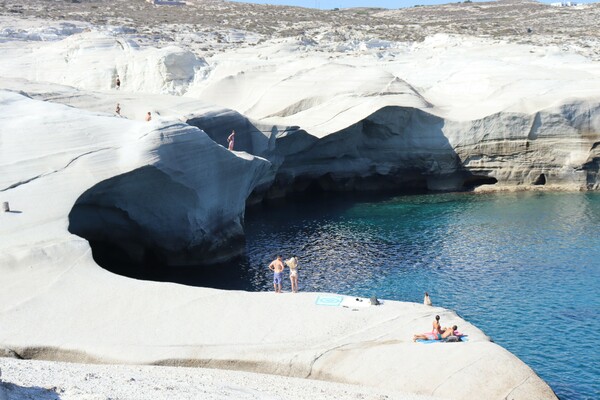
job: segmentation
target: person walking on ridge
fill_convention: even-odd
[[[119,76],[120,75],[117,75],[115,83],[116,85],[116,89],[119,90],[120,88],[121,82]]]
[[[145,118],[145,121],[149,122],[152,119],[151,112],[147,112],[147,114]]]
[[[115,113],[119,116],[121,116],[120,112],[121,110],[120,105],[118,102],[116,106]]]
[[[235,130],[232,130],[232,132],[229,136],[227,140],[228,142],[228,149],[230,150],[234,150],[235,132]]]

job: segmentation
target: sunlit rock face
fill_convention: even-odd
[[[600,140],[600,103],[587,101],[574,101],[531,114],[507,112],[495,114],[480,120],[460,123],[452,122],[447,123],[447,136],[454,146],[464,168],[475,175],[486,175],[497,179],[498,184],[506,187],[521,188],[546,185],[556,188],[577,189],[597,189],[599,183],[597,173],[598,150],[597,145]]]
[[[600,87],[600,71],[597,64],[582,57],[548,48],[513,44],[461,36],[437,35],[412,46],[397,44],[387,47],[385,57],[375,48],[330,51],[322,57],[315,42],[307,48],[302,40],[288,39],[254,49],[261,56],[253,56],[249,50],[241,49],[212,59],[213,72],[207,81],[188,92],[234,110],[247,121],[245,151],[255,151],[268,159],[278,168],[272,196],[302,189],[315,183],[324,190],[461,190],[481,187],[492,190],[512,190],[549,188],[585,190],[598,188],[596,143],[600,141],[600,100],[596,92]],[[231,58],[239,62],[232,66]]]
[[[122,249],[134,260],[158,259],[166,265],[210,264],[239,255],[243,250],[243,218],[246,200],[255,187],[273,179],[269,161],[243,153],[231,152],[216,144],[200,130],[177,121],[139,122],[80,110],[70,107],[34,100],[11,92],[3,92],[0,98],[4,115],[10,115],[11,121],[2,132],[2,174],[0,186],[8,199],[14,197],[14,208],[27,208],[24,199],[42,199],[51,193],[58,205],[49,209],[44,219],[61,225],[68,221],[68,230],[91,241],[108,242]],[[27,227],[29,218],[36,218],[29,209],[21,217],[5,222],[7,228]],[[59,186],[54,181],[61,176],[65,177]]]
[[[133,40],[120,36],[114,36],[105,32],[92,31],[80,33],[55,42],[46,43],[45,46],[33,46],[29,51],[13,53],[11,63],[0,66],[0,74],[4,77],[21,77],[34,81],[45,81],[68,85],[88,90],[105,90],[116,89],[116,79],[120,81],[120,90],[127,92],[158,93],[180,95],[184,94],[196,79],[201,80],[209,71],[209,67],[205,60],[192,52],[173,45],[160,48],[141,47]]]
[[[186,49],[161,42],[161,48],[139,45],[134,36],[123,32],[107,34],[101,30],[81,31],[73,27],[63,40],[46,43],[6,44],[7,62],[0,66],[1,76],[66,84],[84,90],[106,90],[117,101],[115,79],[118,74],[122,83],[118,93],[130,95],[134,104],[125,108],[139,107],[141,92],[149,96],[143,101],[162,115],[168,114],[202,129],[217,143],[225,146],[232,129],[237,132],[235,149],[265,158],[271,162],[272,186],[257,186],[251,201],[316,187],[325,190],[469,190],[483,185],[492,190],[539,188],[598,189],[596,144],[599,140],[600,68],[591,59],[550,46],[525,45],[459,35],[436,34],[418,43],[367,40],[359,37],[324,38],[289,37],[242,43],[225,52],[209,53],[200,50],[209,44],[206,37],[195,46],[186,41]],[[213,108],[181,110],[173,104],[202,100]],[[181,100],[157,102],[160,94],[185,96]]]

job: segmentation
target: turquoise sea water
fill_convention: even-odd
[[[561,399],[600,399],[600,193],[503,193],[499,194],[442,194],[363,199],[324,197],[314,200],[300,200],[266,207],[246,213],[248,263],[244,278],[250,290],[272,290],[272,276],[266,268],[275,254],[298,255],[301,265],[300,290],[333,292],[366,297],[374,294],[383,299],[421,302],[425,291],[429,292],[435,305],[454,310],[532,367],[553,389]]]

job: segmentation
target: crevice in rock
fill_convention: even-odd
[[[317,355],[311,362],[309,367],[309,371],[307,375],[303,378],[308,379],[312,377],[313,371],[314,366],[317,361],[327,354],[345,347],[352,345],[352,343],[346,343],[335,346],[324,351]]]
[[[540,129],[542,125],[541,116],[539,112],[536,112],[529,131],[528,135],[527,140],[534,140],[538,137]]]
[[[453,379],[463,371],[473,366],[478,363],[482,360],[486,359],[486,357],[480,357],[472,362],[457,370],[445,379],[432,390],[431,395],[435,396],[437,390],[441,388],[445,383],[452,380]]]
[[[511,395],[512,393],[527,382],[531,377],[532,376],[527,376],[526,378],[522,380],[519,384],[512,388],[509,393],[505,396],[503,400],[508,400],[512,398]]]
[[[275,136],[271,127],[262,126],[255,123],[238,112],[231,110],[218,110],[220,111],[208,112],[200,116],[191,118],[186,121],[188,125],[196,127],[202,130],[211,139],[216,143],[226,147],[228,146],[227,138],[231,134],[232,130],[236,131],[234,151],[244,151],[252,155],[261,156],[269,152],[274,145]]]
[[[0,192],[4,192],[22,185],[26,184],[43,177],[51,175],[64,170],[69,167],[72,163],[76,161],[80,158],[91,154],[110,149],[108,146],[107,148],[103,148],[90,151],[79,155],[73,158],[64,166],[55,170],[45,173],[32,177],[23,180],[10,185],[6,188],[0,189]]]
[[[586,172],[586,184],[589,189],[593,189],[598,187],[598,181],[600,169],[600,157],[595,157],[583,165],[582,169]]]

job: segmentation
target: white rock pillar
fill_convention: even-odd
[[[9,206],[9,202],[3,202],[2,205],[2,211],[5,212],[9,212],[10,210]]]

